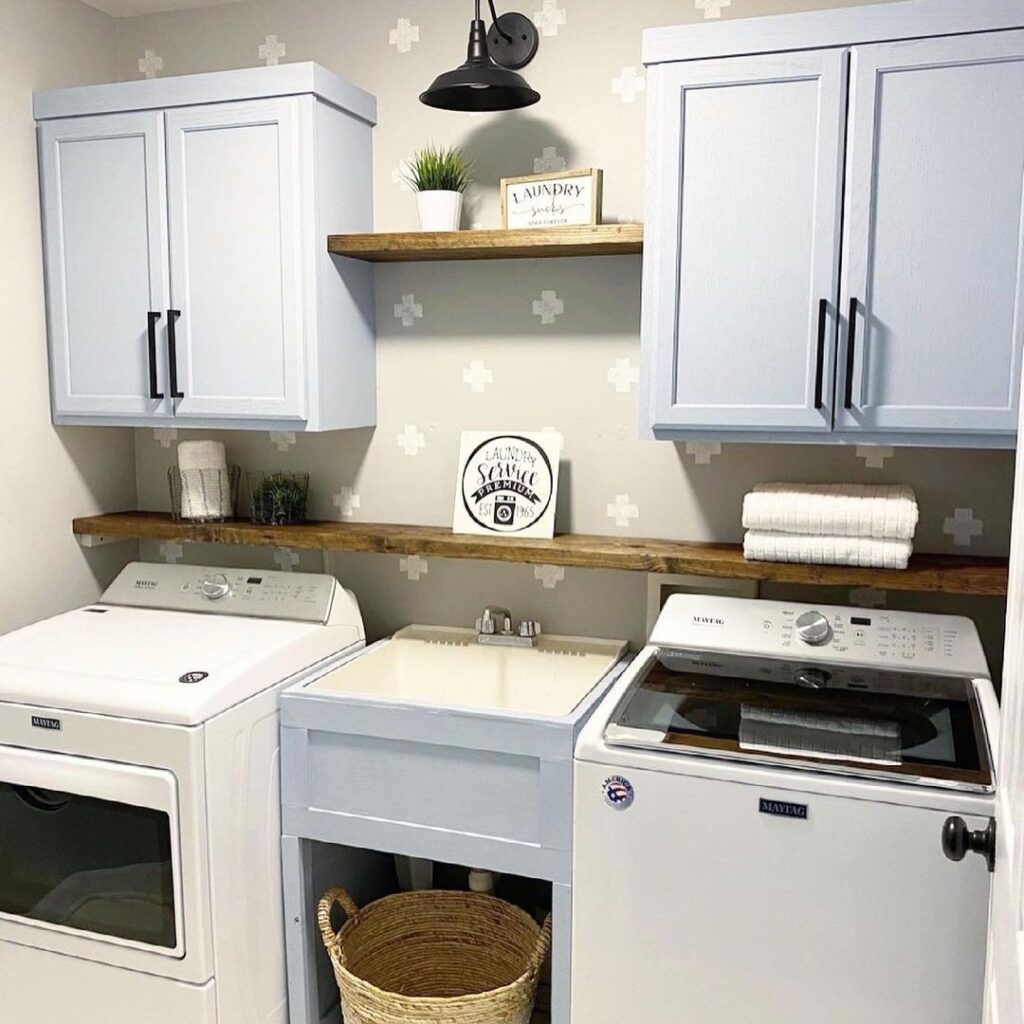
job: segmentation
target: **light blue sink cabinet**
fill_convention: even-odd
[[[313,63],[297,64],[36,93],[33,101],[38,130],[53,418],[55,423],[319,431],[374,425],[376,412],[375,347],[372,267],[327,254],[327,233],[372,229],[372,130],[377,108],[374,98]]]
[[[291,1024],[318,1024],[325,1004],[324,984],[334,991],[316,923],[316,902],[325,883],[365,889],[373,885],[364,852],[372,850],[551,882],[553,903],[552,1024],[568,1024],[574,747],[580,730],[629,661],[624,643],[541,637],[536,654],[551,666],[550,678],[535,674],[529,697],[498,708],[488,695],[523,690],[522,659],[501,669],[499,685],[487,690],[487,652],[476,645],[472,632],[411,626],[396,636],[412,647],[407,657],[391,658],[390,639],[373,646],[324,678],[286,690],[281,700],[283,857]],[[563,669],[578,670],[582,657],[567,648],[590,644],[588,656],[599,668],[583,693],[560,708],[549,700]],[[314,848],[325,844],[347,849],[346,876],[330,878],[314,861]],[[443,697],[456,673],[465,680],[449,704]],[[361,674],[354,680],[344,677],[348,668]],[[527,708],[547,706],[542,714]]]
[[[648,31],[644,39],[648,76],[648,168],[644,282],[642,432],[660,438],[1013,447],[1015,443],[1024,330],[1024,173],[1024,6],[1005,0],[912,0],[884,5]]]

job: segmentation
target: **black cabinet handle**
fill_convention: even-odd
[[[156,361],[156,324],[163,317],[160,312],[148,311],[148,356],[149,388],[150,398],[154,400],[164,400],[164,394],[158,390],[158,383]]]
[[[181,310],[168,309],[168,337],[170,392],[173,399],[185,398],[184,393],[178,390],[176,341],[176,322],[181,316]]]
[[[819,303],[817,341],[815,387],[815,410],[822,410],[824,406],[823,399],[823,385],[824,359],[828,306],[828,300],[822,298]]]
[[[847,356],[846,363],[845,395],[844,408],[850,410],[853,406],[853,379],[858,301],[854,296],[850,301],[848,324]]]

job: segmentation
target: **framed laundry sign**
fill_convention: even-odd
[[[520,229],[576,225],[596,225],[601,222],[602,208],[603,172],[598,169],[585,169],[501,179],[502,222],[505,229]]]
[[[488,432],[466,431],[462,435],[453,524],[454,533],[484,535],[503,534],[549,539],[553,537],[562,436],[556,432]]]

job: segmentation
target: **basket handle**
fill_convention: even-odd
[[[349,919],[358,922],[359,918],[359,908],[349,894],[343,889],[339,887],[333,887],[325,892],[319,901],[317,914],[318,924],[325,947],[329,950],[337,944],[340,932],[335,933],[331,923],[331,913],[335,905],[340,905]]]
[[[528,971],[531,976],[538,976],[550,950],[552,937],[552,915],[548,914],[543,925],[535,947],[528,963]]]

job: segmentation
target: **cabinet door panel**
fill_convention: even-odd
[[[150,398],[148,313],[166,308],[167,271],[162,114],[149,112],[57,120],[44,123],[39,132],[53,407],[54,415],[145,416],[168,411],[164,402]],[[154,358],[159,392],[167,382],[162,345]]]
[[[848,317],[843,329],[837,428],[958,433],[1014,433],[1020,375],[1022,215],[1024,204],[1024,32],[1004,33],[862,47],[853,54],[843,310],[854,317],[854,342],[851,348]]]
[[[645,268],[645,331],[650,372],[652,419],[656,427],[830,430],[835,336],[845,98],[846,52],[827,51],[671,65],[656,69],[653,96],[651,200],[648,209],[648,256]]]
[[[305,340],[301,297],[303,274],[298,110],[292,98],[177,110],[167,113],[172,302],[181,313],[176,332],[179,387],[183,394],[176,407],[177,417],[305,418]]]

